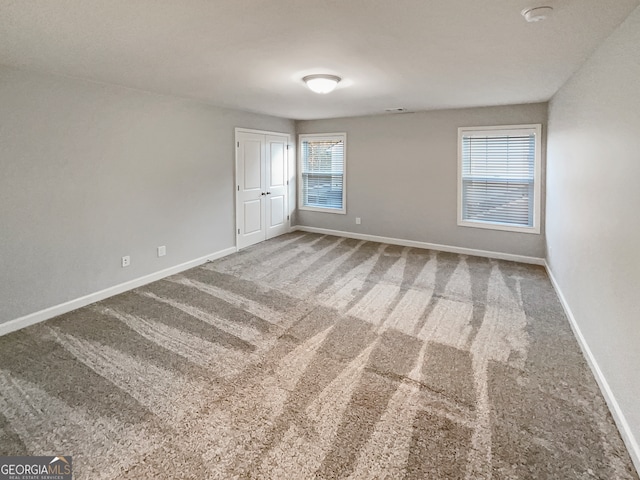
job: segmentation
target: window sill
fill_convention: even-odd
[[[342,215],[346,214],[346,209],[323,208],[321,207],[302,206],[298,208],[298,210],[303,211],[309,211],[327,213],[338,214],[342,214]]]
[[[519,233],[534,234],[540,234],[540,226],[528,227],[522,227],[518,226],[494,223],[489,222],[473,221],[466,221],[458,220],[458,226],[484,229],[506,231]]]

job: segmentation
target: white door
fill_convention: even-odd
[[[289,227],[288,208],[288,184],[287,167],[288,161],[287,150],[288,136],[236,130],[237,149],[236,160],[236,206],[237,248],[240,249],[287,232]]]
[[[266,226],[264,221],[265,199],[266,193],[264,187],[265,149],[265,135],[243,132],[236,132],[237,146],[236,174],[237,180],[237,200],[236,204],[237,216],[236,220],[237,228],[237,247],[242,248],[264,240],[266,236]]]
[[[287,145],[288,137],[282,136],[268,135],[266,138],[266,167],[265,171],[266,179],[266,209],[265,213],[267,230],[266,235],[267,239],[286,233],[288,230],[288,210],[287,193],[288,189],[287,182]]]

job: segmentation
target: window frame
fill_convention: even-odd
[[[458,182],[457,199],[457,224],[458,226],[534,234],[540,234],[541,228],[541,181],[542,159],[542,124],[522,124],[516,125],[458,127],[458,157],[457,178]],[[463,137],[470,134],[479,135],[492,135],[499,134],[503,135],[516,134],[522,134],[523,130],[529,132],[534,132],[535,140],[533,200],[533,227],[513,225],[490,221],[470,220],[463,219],[463,211],[464,203],[463,198],[462,145]]]
[[[334,133],[302,134],[298,134],[298,183],[299,187],[298,200],[298,210],[319,212],[337,214],[347,214],[346,200],[347,172],[347,136],[346,132],[336,132]],[[308,206],[304,205],[303,170],[303,150],[302,145],[304,141],[311,139],[321,141],[337,141],[342,140],[343,144],[342,200],[342,208],[340,209],[325,207]]]

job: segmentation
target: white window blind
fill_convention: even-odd
[[[459,223],[463,225],[480,226],[488,224],[505,229],[526,231],[539,230],[537,215],[539,156],[539,125],[533,128],[499,127],[488,130],[460,129],[460,169],[461,209]]]
[[[345,213],[345,152],[346,134],[328,134],[326,135],[300,135],[300,183],[301,197],[300,208],[309,210],[328,211],[336,213]]]

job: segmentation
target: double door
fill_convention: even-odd
[[[241,130],[236,131],[236,212],[237,248],[240,249],[287,232],[289,228],[288,197],[288,156],[287,151],[288,135],[282,135]]]

